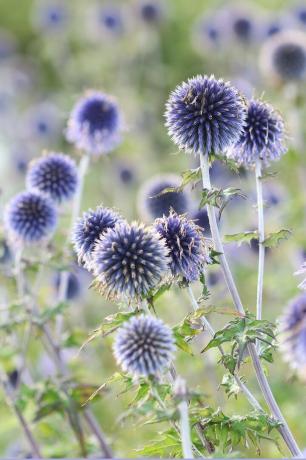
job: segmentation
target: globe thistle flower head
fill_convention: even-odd
[[[171,209],[172,209],[179,214],[184,214],[189,211],[190,203],[190,198],[189,194],[185,189],[181,192],[171,191],[163,193],[164,190],[169,189],[173,189],[179,187],[181,180],[179,176],[172,174],[162,174],[153,177],[143,184],[139,192],[138,199],[138,206],[140,214],[148,221],[153,220],[164,215],[168,216]]]
[[[198,280],[202,271],[205,259],[205,248],[203,235],[199,228],[192,220],[188,220],[185,216],[179,215],[172,211],[167,217],[156,219],[154,226],[157,231],[165,241],[169,252],[170,261],[169,266],[173,277],[182,277],[189,282]]]
[[[120,182],[125,185],[131,185],[135,180],[135,171],[133,167],[128,165],[122,165],[124,164],[118,165],[117,173],[120,181]]]
[[[78,173],[75,161],[68,156],[61,153],[57,153],[51,152],[39,158],[31,163],[27,175],[26,180],[28,188],[46,195],[53,200],[58,203],[65,201],[70,200],[77,191],[78,183]]]
[[[254,34],[254,24],[252,18],[247,15],[237,15],[237,16],[233,18],[232,27],[232,31],[235,38],[242,43],[246,44],[250,42]]]
[[[80,263],[84,263],[86,267],[87,267],[91,260],[95,244],[106,231],[115,227],[115,225],[123,220],[120,215],[111,209],[103,206],[99,206],[94,210],[90,210],[84,213],[82,217],[77,220],[74,226],[72,234],[72,241]]]
[[[306,7],[302,5],[297,8],[296,7],[295,14],[296,18],[300,24],[301,25],[305,27],[306,25]]]
[[[272,161],[278,160],[287,150],[285,143],[284,123],[282,117],[268,104],[258,100],[250,100],[248,107],[246,121],[244,129],[238,142],[229,150],[228,155],[240,164],[246,167],[251,167],[255,165],[258,160],[262,160],[266,166]]]
[[[175,349],[175,344],[173,335],[171,329],[161,320],[152,316],[139,315],[133,317],[128,321],[118,330],[114,345],[114,355],[118,364],[122,367],[123,371],[128,372],[135,377],[159,376],[163,371],[168,369],[171,363]]]
[[[230,146],[238,140],[242,131],[245,114],[245,110],[244,103],[238,91],[227,83],[222,80],[218,80],[213,76],[201,76],[199,75],[184,82],[180,85],[171,93],[166,106],[166,125],[170,136],[174,142],[181,149],[191,153],[209,155],[213,153],[222,153]]]
[[[297,370],[300,375],[305,379],[306,377],[306,293],[303,293],[291,301],[280,321],[281,343],[281,348],[284,358],[289,364],[291,368]]]
[[[150,0],[142,0],[139,5],[139,12],[141,19],[145,22],[149,24],[153,24],[158,22],[161,20],[162,16],[162,9],[160,4],[155,0],[154,1]]]
[[[121,139],[120,134],[122,127],[121,115],[117,104],[112,97],[101,92],[95,91],[90,91],[78,101],[71,113],[66,133],[66,137],[69,142],[74,143],[76,147],[93,155],[97,155],[110,152],[119,144]]]
[[[27,112],[25,116],[25,120],[24,124],[25,128],[25,136],[31,141],[37,141],[41,145],[45,146],[46,144],[51,142],[55,140],[59,136],[60,130],[60,120],[59,113],[57,109],[53,104],[49,103],[41,103],[37,105],[30,108]]]
[[[69,301],[73,301],[79,298],[81,294],[82,289],[81,287],[81,283],[79,278],[75,272],[72,271],[68,273],[67,287],[65,295],[65,300]],[[57,293],[59,292],[61,283],[61,273],[63,272],[57,272],[54,277],[54,286]]]
[[[38,3],[37,8],[34,12],[34,22],[36,26],[44,31],[44,32],[53,33],[60,31],[67,25],[69,15],[66,7],[64,3],[57,0],[53,1],[41,2]]]
[[[27,243],[32,244],[40,242],[49,237],[55,229],[57,222],[57,212],[51,200],[37,193],[29,191],[25,191],[13,197],[6,207],[4,217],[4,222],[10,238],[14,242]]]
[[[305,80],[306,76],[306,33],[294,30],[288,30],[277,34],[268,39],[262,48],[260,55],[260,66],[263,73],[269,80],[272,77],[275,82],[279,82],[298,81]]]
[[[99,9],[97,13],[98,15],[98,21],[101,28],[105,31],[113,35],[120,35],[123,31],[123,22],[122,13],[120,9],[115,7],[111,5],[107,5]]]
[[[165,243],[157,232],[136,223],[129,224],[125,223],[119,223],[115,228],[108,230],[100,240],[96,243],[93,254],[93,263],[92,261],[93,272],[96,277],[96,284],[102,294],[109,298],[126,300],[139,299],[146,295],[152,289],[158,286],[166,276],[168,271],[168,252]]]

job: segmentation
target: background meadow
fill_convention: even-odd
[[[23,189],[27,164],[45,150],[67,153],[78,162],[81,154],[65,140],[64,132],[71,109],[82,94],[89,89],[101,90],[115,97],[124,118],[123,140],[113,152],[92,159],[85,181],[81,207],[83,211],[101,204],[117,209],[126,219],[151,222],[141,204],[141,191],[144,183],[157,173],[178,174],[198,165],[196,157],[179,152],[168,136],[164,123],[165,101],[177,84],[197,74],[211,74],[231,81],[248,97],[262,97],[282,113],[286,124],[288,152],[268,170],[273,173],[264,183],[266,233],[285,228],[292,232],[289,238],[267,251],[264,286],[264,318],[274,321],[281,315],[289,301],[299,293],[299,280],[294,274],[306,257],[306,164],[304,140],[306,112],[305,81],[294,84],[277,84],[267,73],[267,65],[258,58],[272,25],[306,32],[306,22],[300,21],[297,12],[303,2],[270,0],[238,2],[167,0],[152,2],[157,9],[156,17],[142,17],[141,1],[47,0],[0,0],[0,202],[1,216],[8,199]],[[90,333],[100,325],[104,318],[118,311],[118,303],[106,300],[91,288],[92,276],[74,263],[71,249],[62,250],[72,216],[70,203],[60,209],[59,225],[50,244],[55,257],[51,258],[38,247],[27,255],[29,263],[28,278],[33,284],[41,261],[45,268],[35,288],[41,312],[46,311],[53,331],[57,301],[56,275],[66,266],[75,275],[75,294],[63,306],[63,331],[59,339],[82,402],[118,370],[112,351],[112,336],[98,337],[78,352]],[[39,329],[34,328],[28,344],[27,363],[38,389],[49,387],[47,413],[37,413],[42,402],[33,398],[27,372],[19,401],[47,457],[72,457],[81,454],[63,412],[57,407],[56,387],[58,379],[54,366],[41,346]],[[123,417],[135,396],[135,389],[122,393],[122,384],[108,385],[89,403],[117,457],[140,457],[142,448],[168,423],[146,424],[136,418]],[[193,356],[181,350],[176,355],[176,366],[190,388],[203,394],[206,403],[229,414],[245,414],[250,407],[242,395],[228,397],[221,384],[225,369],[218,363],[219,352],[214,349],[203,355],[200,351],[208,341],[207,334],[202,334],[190,343]],[[23,305],[16,301],[15,284],[5,230],[1,226],[0,279],[0,366],[13,379],[19,366],[25,326]],[[238,176],[217,161],[212,170],[213,181],[220,186],[240,188],[247,198],[236,197],[228,204],[221,217],[222,236],[256,229],[257,222],[255,182],[254,173],[241,169]],[[297,378],[277,350],[274,354],[274,364],[265,363],[265,369],[277,400],[301,448],[306,448],[305,408],[306,404],[305,383]],[[257,246],[254,240],[251,245],[232,243],[226,245],[229,260],[245,307],[254,314],[256,302],[257,265]],[[28,454],[28,448],[13,412],[8,407],[4,393],[0,394],[0,457],[21,457]],[[208,285],[211,294],[204,304],[214,310],[209,317],[216,330],[232,319],[233,308],[218,265],[209,268]],[[185,290],[175,287],[157,300],[155,306],[159,315],[172,326],[180,322],[191,310]],[[278,457],[289,455],[278,433],[272,435],[279,443],[261,440],[261,456]],[[235,35],[230,25],[238,14],[251,19],[251,34],[245,39]],[[261,398],[249,360],[240,369],[253,392]],[[190,195],[189,216],[193,217],[198,208],[201,190],[198,186],[187,190]],[[251,444],[247,450],[243,443],[229,455],[256,456],[259,452]],[[95,439],[87,439],[89,453],[97,455]],[[61,15],[51,18],[48,9],[54,7]],[[154,453],[157,457],[171,455],[171,445],[168,451]],[[195,293],[200,296],[202,286],[195,284]]]

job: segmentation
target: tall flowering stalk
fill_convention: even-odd
[[[166,124],[173,141],[182,149],[188,152],[193,152],[199,155],[202,174],[202,182],[204,190],[211,192],[212,188],[209,170],[209,156],[215,152],[223,153],[238,141],[242,133],[246,115],[245,106],[237,90],[221,80],[217,80],[213,77],[199,76],[189,80],[176,88],[171,95],[167,104],[166,117]],[[293,456],[303,456],[276,402],[262,367],[254,345],[250,343],[248,347],[260,388],[273,415],[282,423],[280,431]],[[207,209],[212,237],[214,241],[216,251],[220,253],[219,259],[227,285],[235,306],[238,312],[245,316],[245,311],[225,255],[214,207],[208,203]]]

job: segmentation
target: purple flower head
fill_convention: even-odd
[[[68,275],[67,286],[65,296],[65,300],[70,301],[74,301],[80,297],[82,290],[81,281],[79,277],[76,272],[72,271],[71,271],[66,275]],[[57,272],[54,277],[54,281],[53,279],[55,289],[58,295],[61,285],[61,279],[62,272]]]
[[[66,27],[68,20],[69,14],[66,6],[63,2],[56,0],[49,0],[46,2],[44,1],[39,3],[36,11],[34,11],[35,16],[34,20],[36,24],[42,31],[56,33],[60,31]]]
[[[6,207],[4,218],[5,226],[9,234],[10,239],[14,242],[29,243],[37,243],[51,236],[57,224],[57,212],[51,200],[35,192],[25,191],[13,197]]]
[[[248,106],[246,122],[243,131],[239,140],[228,152],[228,156],[234,159],[240,164],[246,167],[251,167],[255,165],[257,160],[261,160],[267,165],[272,161],[278,160],[287,150],[285,143],[284,123],[282,118],[279,113],[274,110],[269,104],[256,100],[251,100]]]
[[[154,0],[155,1],[149,0],[142,0],[139,5],[139,13],[142,20],[149,24],[151,24],[156,23],[160,21],[162,17],[162,8],[158,1]]]
[[[117,104],[112,97],[103,93],[96,91],[90,91],[78,101],[71,113],[67,128],[66,135],[68,141],[75,144],[77,148],[81,149],[93,155],[97,155],[110,152],[120,143],[121,139],[120,133],[122,128],[122,124],[121,115]]]
[[[294,30],[289,30],[278,33],[267,40],[262,49],[260,56],[260,65],[263,73],[269,78],[273,77],[275,80],[283,82],[305,80],[306,76],[306,34],[302,32]]]
[[[180,149],[198,154],[202,154],[209,155],[213,153],[222,153],[234,143],[238,140],[242,131],[245,114],[245,110],[244,103],[238,91],[233,87],[221,80],[214,79],[214,76],[198,76],[188,80],[180,85],[171,93],[166,106],[166,111],[165,115],[168,132],[174,142]]]
[[[179,214],[184,214],[189,211],[190,203],[190,198],[189,193],[185,190],[181,192],[173,191],[162,193],[164,189],[179,187],[181,180],[179,176],[172,174],[162,174],[153,177],[146,182],[144,184],[140,190],[138,203],[140,213],[149,221],[156,218],[169,215],[170,210],[172,209]]]
[[[123,371],[128,372],[136,377],[141,376],[156,376],[165,370],[169,368],[175,349],[176,349],[173,334],[170,328],[161,320],[152,316],[147,316],[141,315],[133,317],[128,321],[118,330],[114,345],[114,354],[118,364],[122,367]]]
[[[59,204],[63,201],[70,200],[76,192],[78,185],[78,173],[75,161],[68,156],[61,153],[55,153],[51,152],[32,162],[28,171],[26,181],[29,189],[44,194]]]
[[[169,264],[172,276],[185,278],[189,282],[198,280],[202,271],[205,260],[205,250],[203,234],[193,221],[189,220],[184,216],[181,216],[171,211],[168,217],[156,219],[154,226],[157,231],[165,241],[169,252],[170,261]]]
[[[86,266],[91,261],[93,250],[95,245],[106,231],[115,227],[116,224],[123,221],[120,215],[111,209],[99,205],[95,210],[90,210],[84,213],[82,217],[77,220],[74,226],[72,234],[72,241],[80,263],[85,263]]]
[[[156,231],[134,223],[130,225],[126,223],[120,223],[113,228],[107,231],[104,235],[96,244],[94,249],[92,266],[100,292],[108,298],[121,298],[124,300],[129,300],[142,297],[149,293],[149,291],[159,285],[167,273],[168,269],[168,252],[164,242]]]
[[[108,5],[100,8],[97,12],[99,26],[104,30],[113,35],[117,35],[122,33],[123,29],[123,20],[122,13],[121,9],[112,5]]]
[[[291,301],[280,321],[281,341],[281,348],[285,359],[293,369],[295,369],[306,377],[306,297],[306,293],[302,293]]]
[[[37,141],[44,146],[48,143],[57,139],[60,133],[60,120],[59,113],[57,109],[53,104],[47,103],[41,103],[37,105],[30,108],[26,114],[25,119],[25,134],[27,138],[31,141]]]

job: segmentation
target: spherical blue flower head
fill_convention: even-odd
[[[139,200],[138,205],[140,213],[143,214],[148,221],[169,214],[170,210],[172,209],[179,214],[184,214],[189,211],[190,203],[190,199],[189,194],[185,191],[180,192],[172,191],[162,193],[164,189],[180,187],[179,186],[181,182],[180,176],[169,174],[155,176],[147,181],[139,191]]]
[[[289,31],[291,30],[278,33],[270,38],[263,47],[260,57],[260,65],[263,72],[265,74],[269,77],[273,76],[276,80],[280,80],[281,82],[305,80],[306,76],[306,34],[299,31]]]
[[[297,8],[295,13],[296,17],[300,23],[301,24],[304,26],[306,26],[306,7],[304,6],[299,6],[301,7]]]
[[[222,153],[229,147],[238,140],[242,131],[245,114],[245,109],[243,101],[240,95],[236,89],[223,81],[215,79],[214,76],[198,76],[188,80],[177,87],[171,94],[166,106],[166,124],[169,133],[174,143],[187,152],[201,153],[207,155],[214,153]]]
[[[244,43],[248,43],[251,39],[254,32],[254,26],[253,22],[251,18],[246,16],[238,16],[234,18],[232,25],[233,32],[235,37],[240,41]]]
[[[77,103],[72,112],[69,120],[66,135],[68,141],[75,144],[79,148],[93,155],[98,155],[103,153],[107,153],[114,149],[120,142],[120,133],[122,125],[121,116],[117,104],[112,97],[100,92],[91,91],[87,94]]]
[[[71,199],[76,192],[78,185],[78,172],[75,161],[68,156],[60,153],[49,153],[31,163],[27,175],[26,180],[28,188],[46,195],[56,202],[59,203]]]
[[[13,242],[15,240],[22,243],[37,243],[45,239],[51,235],[55,229],[57,222],[57,213],[52,201],[45,197],[34,192],[26,191],[14,196],[6,207],[4,219],[6,227]]]
[[[49,103],[42,103],[34,106],[27,112],[25,122],[25,134],[30,141],[36,140],[45,146],[45,142],[50,142],[56,140],[60,133],[61,127],[60,116],[56,107]]]
[[[141,17],[145,22],[150,23],[154,23],[158,22],[161,18],[162,14],[161,7],[156,1],[154,1],[145,0],[141,2],[140,7],[140,13]]]
[[[134,182],[135,178],[135,172],[133,168],[129,166],[119,166],[117,171],[119,176],[120,181],[125,185],[129,185]]]
[[[90,262],[95,244],[106,231],[115,227],[115,225],[123,220],[120,215],[111,209],[99,205],[95,210],[90,210],[84,213],[82,217],[77,220],[74,226],[72,234],[72,240],[76,252],[78,256],[79,263],[85,263],[86,266]]]
[[[46,31],[51,32],[56,32],[61,29],[67,24],[68,16],[68,12],[66,6],[62,2],[56,1],[50,1],[46,3],[44,2],[39,5],[36,14],[36,21],[38,26]]]
[[[66,292],[65,299],[69,301],[71,301],[75,300],[80,296],[81,292],[81,285],[80,280],[76,273],[72,272],[69,272],[68,275],[67,287]],[[59,291],[61,283],[61,272],[57,272],[54,278],[54,284],[57,292]]]
[[[113,348],[115,357],[118,364],[122,367],[123,371],[128,372],[136,377],[142,376],[146,377],[151,376],[158,376],[160,373],[169,368],[174,352],[176,348],[174,338],[171,329],[161,320],[152,316],[139,315],[133,317],[128,321],[118,330]]]
[[[289,305],[280,321],[281,339],[281,348],[284,354],[285,360],[288,361],[291,367],[303,372],[305,377],[306,367],[306,293],[303,293],[294,299]]]
[[[170,262],[169,264],[172,276],[185,278],[189,282],[198,280],[202,271],[205,259],[205,252],[204,239],[200,230],[193,221],[189,220],[184,216],[180,216],[171,210],[170,216],[156,219],[154,226],[157,231],[165,241],[169,252]]]
[[[267,166],[272,161],[278,160],[287,150],[284,144],[285,138],[283,119],[271,106],[263,102],[256,100],[251,100],[248,107],[246,122],[243,132],[238,142],[228,151],[228,156],[234,159],[240,164],[246,167],[253,167],[260,158]]]
[[[122,16],[120,8],[116,8],[110,5],[111,6],[100,8],[98,12],[98,16],[99,24],[105,29],[113,34],[120,34],[123,30],[123,23]]]
[[[92,266],[100,292],[108,298],[128,300],[145,296],[152,289],[161,283],[168,271],[168,252],[164,242],[156,231],[134,223],[130,225],[122,223],[117,225],[114,229],[107,231],[103,237],[96,244],[93,254],[93,261]]]

